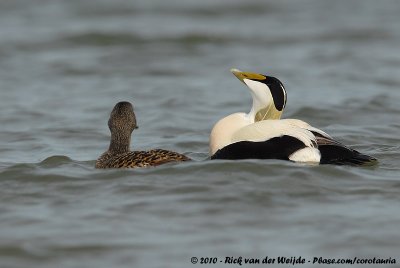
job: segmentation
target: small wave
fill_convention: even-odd
[[[69,179],[84,178],[86,173],[94,168],[94,161],[77,161],[62,155],[54,155],[56,156],[51,156],[38,163],[24,163],[12,164],[9,166],[4,168],[0,173],[0,179],[7,180],[21,180],[34,181],[53,180],[55,181]]]
[[[51,156],[45,159],[41,162],[38,165],[42,167],[54,167],[73,162],[74,161],[70,158],[66,156],[60,155],[54,155],[56,156]]]
[[[226,15],[232,16],[233,15],[239,16],[252,15],[260,15],[273,13],[278,11],[278,7],[274,5],[264,3],[262,4],[249,2],[245,4],[234,4],[219,6],[218,4],[210,7],[199,5],[192,6],[188,5],[180,5],[176,6],[158,4],[157,6],[145,7],[134,7],[129,5],[115,6],[101,6],[95,9],[85,8],[78,9],[78,14],[81,16],[99,17],[103,19],[108,16],[110,17],[117,16],[119,17],[124,16],[133,16],[139,14],[146,14],[150,16],[159,15],[165,16],[166,15],[182,16],[206,18],[220,17]]]
[[[136,34],[125,32],[118,33],[112,32],[85,32],[87,33],[76,34],[68,36],[56,41],[61,44],[63,43],[80,46],[127,46],[139,44],[158,43],[166,43],[195,44],[211,43],[218,44],[222,44],[231,42],[237,40],[237,38],[228,36],[208,34],[209,33],[198,33],[186,34],[175,36],[147,38]]]
[[[76,34],[68,36],[56,41],[58,43],[65,43],[79,46],[83,45],[90,46],[106,46],[125,45],[129,45],[141,43],[145,43],[145,39],[133,34],[125,33],[116,33],[94,32],[85,32],[87,33]]]

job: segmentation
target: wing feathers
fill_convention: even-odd
[[[231,143],[242,141],[251,141],[256,142],[265,141],[271,139],[275,137],[280,137],[284,135],[291,136],[298,139],[303,142],[306,146],[311,147],[315,147],[316,143],[316,138],[312,132],[304,128],[295,125],[290,123],[285,120],[263,120],[244,127],[235,132],[232,136]]]

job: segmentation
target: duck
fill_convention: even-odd
[[[117,103],[114,107],[110,115],[108,122],[108,126],[111,133],[111,138],[108,150],[101,155],[96,161],[95,168],[101,169],[114,168],[138,168],[156,166],[172,162],[180,162],[192,160],[190,158],[182,154],[162,149],[154,149],[147,151],[130,151],[131,136],[133,131],[138,128],[133,106],[130,102],[124,101]]]
[[[299,119],[280,119],[287,103],[287,93],[283,84],[278,78],[257,73],[245,72],[235,69],[231,69],[232,73],[243,83],[247,86],[251,94],[253,103],[249,113],[240,112],[231,114],[219,120],[213,127],[210,134],[209,147],[209,152],[211,160],[218,159],[234,160],[245,159],[276,159],[308,164],[361,165],[374,165],[379,161],[375,158],[359,152],[341,143],[322,130],[318,129]]]

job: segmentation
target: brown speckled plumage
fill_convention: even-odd
[[[191,160],[191,159],[181,154],[174,152],[161,149],[155,149],[148,151],[130,151],[130,141],[133,130],[137,128],[135,115],[131,103],[127,102],[118,102],[115,106],[110,116],[108,123],[111,133],[111,139],[109,149],[97,159],[95,167],[98,168],[131,168],[156,166],[170,162],[178,162]]]

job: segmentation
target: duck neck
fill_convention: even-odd
[[[117,133],[112,133],[111,136],[111,140],[109,148],[109,151],[113,153],[122,153],[129,152],[130,150],[130,148],[131,134]]]
[[[262,105],[257,100],[253,100],[253,105],[251,110],[248,115],[248,117],[253,119],[255,123],[256,122],[264,120],[273,120],[280,119],[282,114],[282,111],[278,111],[275,107],[273,103],[270,103]]]

